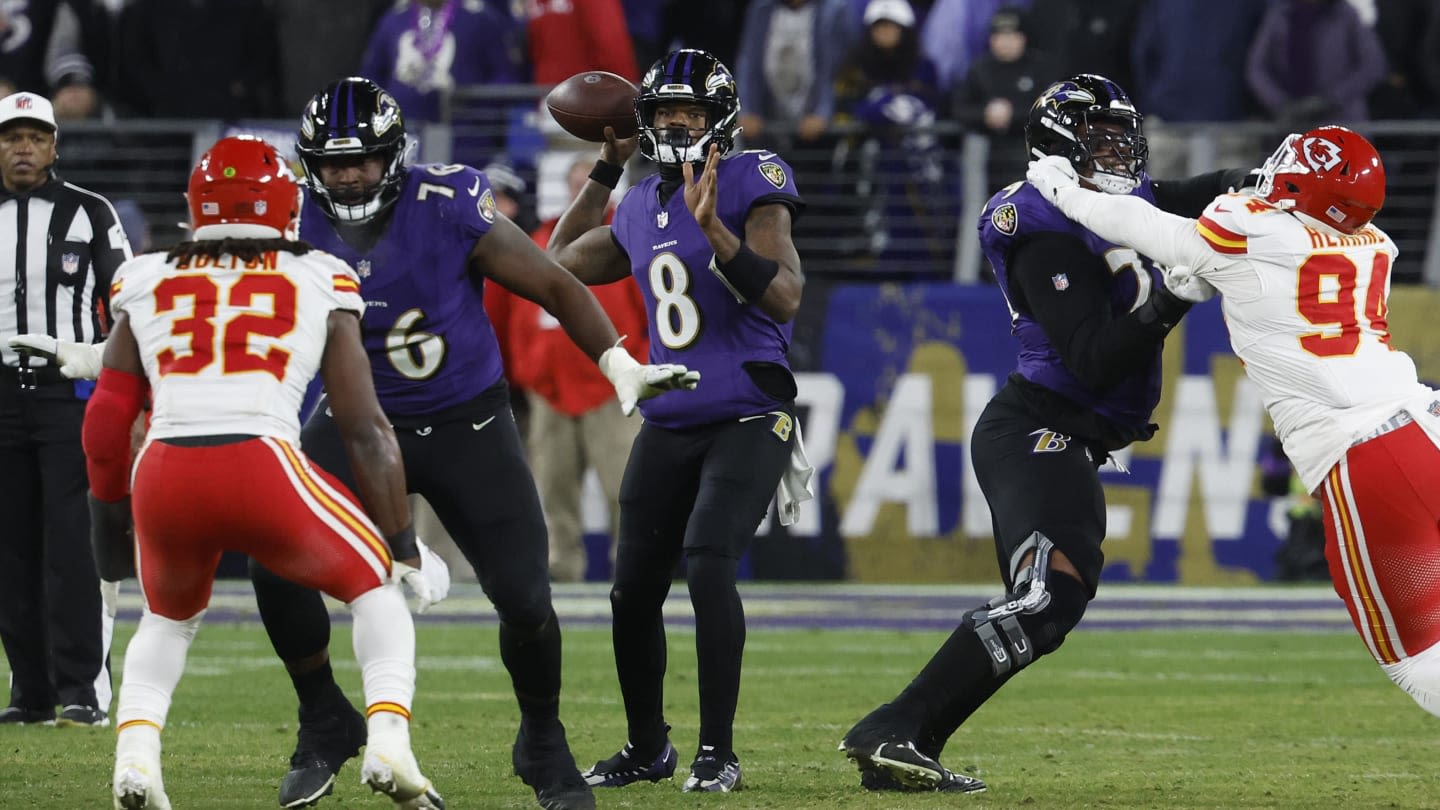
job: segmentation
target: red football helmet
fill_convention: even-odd
[[[187,194],[193,238],[197,240],[233,238],[296,238],[301,202],[300,186],[288,165],[272,145],[256,137],[243,135],[222,138],[205,153],[192,171]]]
[[[1343,233],[1353,234],[1364,228],[1381,208],[1385,198],[1385,172],[1379,154],[1371,143],[1358,133],[1340,126],[1325,126],[1310,130],[1301,135],[1291,134],[1262,167],[1257,193],[1279,207],[1301,213]]]

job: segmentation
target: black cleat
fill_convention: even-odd
[[[107,727],[111,724],[107,713],[97,707],[77,704],[64,706],[55,721],[55,725],[61,727]]]
[[[628,740],[618,753],[607,759],[596,763],[594,767],[582,774],[584,781],[593,787],[622,787],[642,780],[654,783],[672,777],[678,765],[678,752],[667,738],[661,751],[653,758],[639,755]]]
[[[0,710],[0,725],[55,725],[56,716],[53,708],[30,708],[12,705]]]
[[[357,755],[366,742],[367,726],[363,715],[343,698],[339,702],[313,709],[302,705],[299,711],[300,722],[296,748],[290,759],[290,768],[283,778],[279,792],[279,805],[285,808],[311,807],[323,797],[332,793],[336,776],[344,763]]]
[[[711,752],[702,751],[692,764],[690,774],[682,788],[682,792],[717,792],[726,793],[740,790],[743,786],[739,761],[733,754],[727,757],[721,757]]]
[[[596,804],[591,787],[580,774],[566,741],[564,728],[558,719],[545,723],[535,723],[522,719],[512,751],[512,763],[516,774],[534,790],[539,805],[546,810],[595,810]]]
[[[864,718],[846,734],[839,747],[850,758],[856,761],[860,771],[862,786],[869,790],[881,791],[946,792],[980,792],[986,789],[985,783],[979,779],[950,771],[934,758],[918,750],[908,731],[886,724],[881,717],[883,707]]]
[[[887,770],[867,762],[860,765],[860,781],[863,788],[870,791],[883,792],[891,791],[898,792],[983,792],[986,788],[985,782],[976,778],[946,770],[945,775],[935,788],[920,789],[908,786],[897,779]]]

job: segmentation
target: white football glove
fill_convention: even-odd
[[[119,589],[119,581],[112,581],[100,580],[100,589],[104,611],[112,619],[116,617],[118,609]]]
[[[1191,303],[1199,303],[1209,300],[1217,294],[1216,288],[1208,282],[1194,274],[1188,266],[1176,266],[1162,269],[1164,284],[1169,291],[1181,299]]]
[[[416,543],[420,553],[421,566],[416,568],[396,560],[392,564],[396,581],[405,585],[409,590],[413,598],[412,609],[417,615],[426,613],[430,607],[444,599],[448,594],[451,582],[448,566],[442,558],[417,538]]]
[[[623,413],[627,417],[633,414],[639,401],[651,398],[664,392],[679,389],[694,390],[700,379],[700,372],[691,370],[680,364],[643,365],[630,356],[625,348],[618,343],[604,352],[599,359],[599,367],[614,387]]]
[[[1035,187],[1046,200],[1058,206],[1060,193],[1065,189],[1079,187],[1079,180],[1073,165],[1070,160],[1062,156],[1051,155],[1030,162],[1026,176],[1030,184]]]
[[[9,338],[8,345],[22,355],[42,357],[59,366],[61,373],[69,379],[97,379],[101,371],[104,343],[89,344],[58,340],[50,335],[29,333]]]

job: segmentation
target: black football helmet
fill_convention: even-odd
[[[296,151],[305,172],[305,181],[317,203],[332,219],[347,223],[363,223],[373,218],[397,199],[404,181],[404,163],[409,145],[400,108],[391,95],[373,81],[358,77],[349,77],[331,83],[309,101],[302,116]],[[380,181],[374,188],[366,189],[358,200],[338,201],[320,179],[318,165],[321,160],[332,157],[381,154],[385,167]]]
[[[710,143],[716,144],[721,157],[733,147],[738,128],[740,106],[735,79],[727,67],[711,54],[702,50],[686,48],[674,51],[653,64],[642,79],[635,105],[640,152],[663,166],[677,167],[684,162],[704,162]],[[705,106],[708,112],[706,133],[693,139],[689,130],[679,127],[655,128],[654,118],[657,107],[668,103],[693,103]]]
[[[1138,186],[1148,158],[1148,145],[1142,131],[1142,118],[1125,92],[1113,81],[1097,74],[1080,74],[1051,85],[1039,96],[1030,109],[1025,129],[1026,146],[1032,159],[1052,155],[1064,156],[1071,161],[1077,171],[1100,190],[1110,193],[1127,194]]]

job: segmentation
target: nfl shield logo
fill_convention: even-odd
[[[254,202],[254,211],[256,215],[263,216],[267,213],[268,209],[267,201],[263,200],[259,200]]]
[[[668,211],[660,211],[657,215],[656,219],[657,221],[657,226],[662,229],[667,227],[669,218]]]
[[[371,274],[371,262],[367,259],[361,259],[356,262],[356,270],[358,275],[362,278],[368,278]]]
[[[61,255],[61,268],[64,273],[68,275],[73,275],[79,270],[79,256],[75,253],[66,253]]]
[[[1427,409],[1430,415],[1440,418],[1440,401],[1432,401]]]
[[[1052,276],[1052,282],[1055,290],[1062,291],[1068,289],[1069,283],[1067,274],[1063,273],[1060,273]]]

